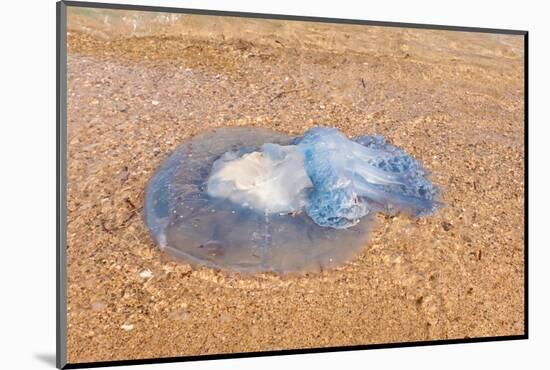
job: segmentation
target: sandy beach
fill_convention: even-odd
[[[522,37],[475,33],[260,20],[243,20],[193,16],[171,28],[129,37],[111,37],[91,32],[69,13],[68,58],[68,233],[68,357],[69,363],[338,346],[524,334],[524,70]],[[143,220],[143,200],[146,184],[163,160],[184,140],[209,129],[227,126],[262,126],[297,136],[316,124],[336,127],[347,135],[380,134],[422,162],[431,173],[430,179],[441,188],[443,206],[435,215],[415,220],[401,215],[393,217],[378,215],[370,240],[355,259],[335,269],[307,275],[279,276],[268,273],[244,276],[169,260],[156,247]]]

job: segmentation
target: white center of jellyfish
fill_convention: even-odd
[[[299,211],[303,208],[306,202],[306,195],[307,189],[313,187],[310,179],[305,170],[303,153],[294,145],[282,146],[268,143],[263,145],[260,151],[245,154],[241,156],[234,152],[228,152],[214,162],[207,184],[207,193],[214,197],[226,198],[235,203],[258,210],[274,213],[287,213]]]

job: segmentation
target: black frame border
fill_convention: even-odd
[[[522,340],[529,339],[528,280],[528,150],[528,98],[529,92],[528,75],[528,31],[522,30],[483,28],[365,20],[257,13],[182,8],[119,4],[62,0],[56,3],[56,185],[56,367],[60,369],[71,369],[196,361],[303,354],[323,353],[375,349],[398,348],[454,344]],[[283,350],[187,356],[78,363],[67,363],[67,276],[66,251],[66,205],[67,119],[67,7],[101,8],[109,9],[190,14],[299,21],[422,29],[519,35],[524,37],[524,258],[524,335],[518,335],[405,342],[316,348],[294,349]]]

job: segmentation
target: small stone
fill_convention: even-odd
[[[453,225],[448,222],[442,222],[442,226],[445,231],[449,231],[452,227],[452,226]]]
[[[188,311],[184,308],[179,310],[178,310],[171,313],[170,316],[172,319],[180,321],[185,321],[189,319],[190,317],[190,315]]]
[[[91,309],[94,311],[99,311],[103,310],[107,306],[104,302],[100,301],[96,301],[91,303]]]
[[[133,324],[124,324],[121,326],[121,330],[122,329],[126,331],[128,331],[133,330],[134,326]]]
[[[154,100],[150,103],[153,103],[151,104],[155,106],[159,104],[159,101]]]
[[[170,273],[174,271],[174,267],[170,265],[163,265],[162,267],[165,272],[166,273]]]
[[[142,271],[139,275],[140,277],[144,279],[150,278],[154,275],[153,274],[150,270],[146,270]]]

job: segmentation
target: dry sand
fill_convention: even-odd
[[[524,334],[524,109],[522,37],[390,28],[292,24],[276,35],[227,31],[218,24],[218,34],[186,32],[109,40],[70,30],[68,50],[68,359],[70,363],[145,358]],[[433,216],[417,220],[379,216],[371,240],[354,260],[336,269],[306,276],[238,275],[169,261],[154,246],[141,216],[145,185],[161,162],[186,138],[213,127],[245,125],[267,127],[298,135],[316,124],[334,125],[348,135],[380,133],[421,161],[432,172],[431,180],[441,186],[444,207]],[[298,37],[307,30],[310,37]]]

